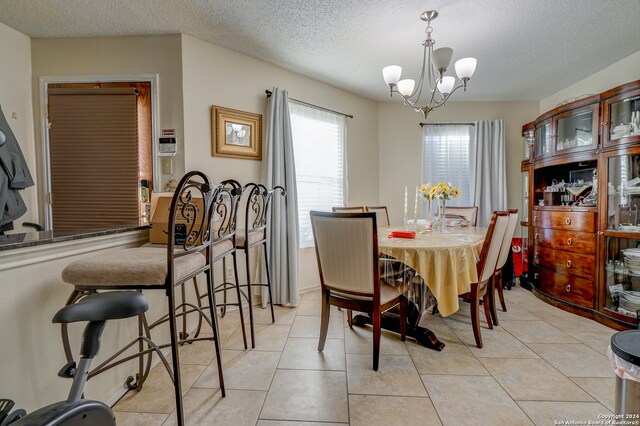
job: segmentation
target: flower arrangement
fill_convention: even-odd
[[[419,191],[420,195],[430,201],[434,199],[441,199],[446,200],[456,197],[454,198],[460,197],[461,194],[459,189],[450,183],[440,182],[436,184],[427,183],[420,186]]]

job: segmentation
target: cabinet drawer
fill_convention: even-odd
[[[589,308],[594,308],[594,286],[592,281],[565,274],[555,273],[544,268],[534,267],[534,279],[539,290],[547,294],[571,303]]]
[[[593,279],[595,275],[595,257],[592,255],[587,255],[557,250],[537,245],[536,244],[533,256],[533,262],[537,265],[556,272],[580,277],[589,279]]]
[[[585,232],[595,232],[596,228],[596,216],[595,212],[585,211],[555,211],[533,210],[533,225],[538,227]]]
[[[595,234],[591,233],[564,231],[536,227],[534,230],[534,240],[536,245],[544,246],[554,249],[580,253],[585,254],[591,254],[595,255]]]

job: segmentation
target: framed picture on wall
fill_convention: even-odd
[[[261,160],[262,158],[262,118],[261,114],[251,113],[223,107],[212,105],[212,155],[215,156]]]

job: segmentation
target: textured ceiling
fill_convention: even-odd
[[[376,100],[389,100],[388,89],[382,80],[381,67],[391,64],[403,65],[403,77],[417,77],[425,27],[418,14],[427,9],[436,9],[441,14],[433,24],[436,47],[448,46],[454,48],[454,61],[465,56],[478,57],[478,67],[466,94],[456,93],[452,99],[463,100],[539,100],[631,54],[640,50],[640,0],[352,0],[19,0],[0,0],[0,22],[34,38],[184,33],[315,78]]]

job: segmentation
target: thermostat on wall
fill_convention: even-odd
[[[177,151],[177,147],[175,135],[175,129],[162,129],[162,137],[159,138],[159,153],[167,155],[175,155]]]

